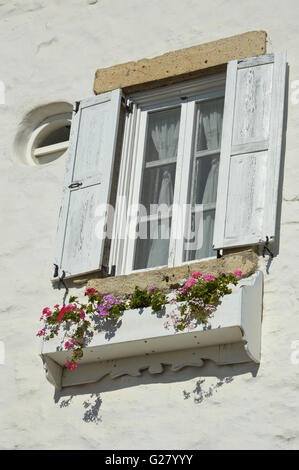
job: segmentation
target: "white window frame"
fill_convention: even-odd
[[[132,113],[126,114],[125,120],[124,135],[116,203],[115,221],[113,232],[109,264],[111,269],[114,264],[116,268],[116,275],[135,273],[166,267],[160,266],[137,270],[133,269],[135,246],[136,240],[130,239],[127,235],[124,240],[120,240],[116,234],[129,233],[130,227],[136,227],[137,218],[132,218],[130,224],[126,219],[123,208],[117,205],[124,196],[128,207],[133,204],[139,204],[142,174],[144,166],[144,154],[146,142],[146,132],[148,112],[165,109],[181,105],[181,111],[179,136],[176,167],[174,204],[184,205],[188,200],[188,186],[192,156],[192,149],[196,104],[203,101],[224,97],[225,91],[225,73],[220,73],[202,78],[144,92],[136,93],[126,97],[127,101],[132,104]],[[176,220],[173,214],[169,247],[168,268],[196,261],[195,260],[183,262],[183,238],[175,241],[174,236],[181,220]],[[210,152],[202,151],[200,156],[205,156]],[[213,150],[213,154],[219,152]]]

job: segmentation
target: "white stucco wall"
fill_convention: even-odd
[[[141,378],[124,377],[112,383],[109,378],[92,387],[84,387],[74,396],[57,394],[46,380],[39,355],[39,341],[35,338],[41,309],[62,300],[63,291],[52,290],[51,282],[54,245],[65,163],[63,159],[45,167],[30,167],[22,165],[13,152],[13,142],[18,126],[24,115],[35,107],[53,101],[74,101],[91,95],[95,69],[139,59],[249,31],[262,29],[268,32],[268,51],[287,50],[290,83],[299,79],[298,34],[299,5],[297,0],[260,0],[242,1],[236,0],[201,2],[194,0],[100,0],[92,5],[86,0],[1,0],[0,5],[0,78],[6,85],[6,103],[0,106],[0,133],[1,217],[0,246],[1,265],[0,340],[5,344],[5,363],[0,365],[0,448],[37,449],[149,449],[168,448],[183,449],[258,448],[291,449],[299,448],[299,425],[297,416],[299,411],[299,365],[291,363],[292,342],[299,339],[298,316],[298,279],[299,168],[297,147],[299,122],[299,104],[291,104],[291,88],[289,98],[279,255],[273,260],[267,273],[265,269],[267,258],[261,260],[261,267],[265,272],[264,314],[262,333],[262,361],[260,367],[249,365],[218,368],[210,362],[202,369],[187,369],[176,375],[170,372],[153,378],[146,371]]]

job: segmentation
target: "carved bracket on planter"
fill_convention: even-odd
[[[188,366],[203,367],[205,359],[213,360],[216,364],[223,365],[253,361],[259,364],[261,345],[261,327],[263,284],[263,274],[258,270],[254,275],[247,279],[241,280],[238,286],[233,288],[232,294],[225,296],[206,326],[200,325],[191,331],[176,332],[163,328],[165,317],[153,313],[150,308],[130,310],[124,312],[121,327],[115,331],[113,336],[109,335],[104,331],[95,334],[91,342],[84,350],[84,356],[76,370],[71,371],[64,367],[64,363],[69,355],[68,351],[61,350],[61,340],[43,341],[41,355],[49,382],[59,389],[70,386],[97,382],[108,374],[113,379],[124,375],[139,376],[143,370],[148,369],[149,373],[156,374],[162,373],[165,366],[170,366],[172,371],[178,371]],[[176,307],[167,305],[165,313],[169,313]]]

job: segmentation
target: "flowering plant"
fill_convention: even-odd
[[[181,302],[179,316],[172,313],[171,319],[174,327],[178,330],[183,330],[187,327],[194,328],[199,323],[207,324],[208,319],[216,309],[216,307],[219,302],[220,298],[232,292],[229,284],[237,285],[239,279],[242,275],[242,271],[234,271],[234,273],[225,274],[221,273],[216,277],[212,275],[204,275],[200,272],[193,273],[192,277],[179,288],[176,292],[175,298],[171,302]],[[164,324],[167,329],[170,325],[170,320],[165,320],[169,323]]]
[[[206,324],[215,310],[220,298],[232,292],[230,284],[237,285],[239,279],[242,275],[242,271],[235,271],[229,274],[219,273],[217,277],[208,274],[204,275],[200,272],[194,272],[190,278],[170,293],[166,294],[154,285],[143,290],[136,286],[133,294],[122,297],[116,297],[112,295],[101,295],[95,288],[90,288],[85,291],[86,303],[79,302],[78,297],[70,296],[68,305],[62,305],[56,304],[52,310],[48,307],[44,308],[40,318],[44,323],[44,328],[37,332],[37,336],[42,336],[46,341],[57,336],[61,327],[65,327],[67,340],[64,344],[64,348],[72,353],[71,358],[66,361],[65,366],[70,370],[76,369],[78,360],[83,357],[83,347],[93,334],[92,330],[102,329],[107,320],[119,326],[119,320],[125,309],[131,309],[151,307],[154,312],[160,312],[166,304],[178,304],[178,313],[171,312],[167,317],[163,327],[168,328],[172,325],[177,330],[183,330],[187,328],[193,328],[199,323]]]

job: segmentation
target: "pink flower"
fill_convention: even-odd
[[[204,278],[204,280],[209,281],[214,281],[215,279],[216,278],[212,275],[205,275]]]
[[[45,307],[42,312],[42,314],[40,318],[40,320],[44,320],[42,319],[46,318],[52,314],[52,311],[48,308],[50,307]]]
[[[202,273],[200,272],[195,272],[192,274],[192,278],[194,278],[202,276]]]
[[[44,328],[42,329],[41,330],[37,332],[36,336],[40,336],[38,337],[46,335],[46,329]]]
[[[238,276],[241,277],[242,275],[242,271],[238,270],[235,270],[233,274],[238,277]]]
[[[76,362],[72,362],[68,360],[67,360],[65,364],[65,365],[69,370],[73,370],[77,368],[78,366]]]
[[[149,289],[150,292],[154,291],[156,288],[156,286],[150,286]]]
[[[69,341],[65,342],[65,345],[64,345],[67,350],[68,350],[72,347],[77,346],[77,342],[73,339],[70,339],[70,343]]]
[[[58,323],[61,323],[62,320],[65,313],[66,313],[66,309],[64,305],[63,308],[62,308],[58,317],[57,320]]]
[[[191,285],[196,284],[196,281],[193,279],[189,279],[185,284],[183,287],[183,293],[187,293],[186,292],[190,287]]]

